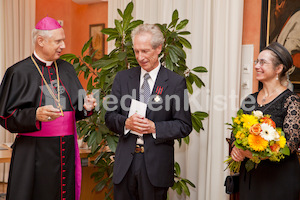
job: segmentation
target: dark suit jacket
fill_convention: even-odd
[[[154,111],[147,107],[146,117],[155,123],[156,131],[156,139],[153,138],[152,134],[144,134],[144,149],[145,147],[144,157],[148,176],[153,186],[160,187],[169,187],[173,185],[174,181],[174,139],[182,138],[188,136],[192,130],[191,116],[188,101],[185,78],[161,66],[152,93],[155,96],[157,88],[162,88],[162,93],[160,94],[161,100],[158,104],[152,104],[153,108],[157,108],[162,107],[158,111]],[[115,157],[113,181],[116,184],[120,183],[124,177],[130,166],[133,158],[137,136],[130,133],[124,135],[124,129],[126,118],[127,120],[131,99],[127,96],[129,95],[138,100],[139,98],[140,76],[141,70],[140,66],[132,69],[122,71],[117,74],[114,81],[111,94],[117,97],[118,103],[109,105],[110,108],[114,107],[114,111],[107,111],[105,117],[105,121],[108,128],[112,131],[120,135]],[[120,99],[126,95],[125,105],[128,109],[122,108]],[[180,98],[175,97],[168,100],[171,95],[176,95]],[[184,100],[186,104],[184,110]],[[169,106],[166,105],[169,100]],[[154,102],[153,99],[149,101]]]

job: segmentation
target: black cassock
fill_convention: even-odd
[[[36,121],[36,109],[41,106],[50,105],[57,106],[47,89],[39,73],[30,57],[29,57],[8,68],[3,78],[0,88],[0,121],[1,125],[12,133],[24,133],[17,136],[12,147],[13,149],[9,177],[7,193],[7,199],[12,200],[55,200],[62,199],[71,200],[75,199],[75,149],[74,135],[49,137],[40,137],[26,136],[26,133],[35,132],[43,130],[43,123]],[[82,87],[79,81],[72,65],[65,61],[58,59],[57,62],[61,87],[57,88],[57,77],[54,62],[50,68],[33,56],[55,96],[59,90],[62,107],[65,113],[70,112],[75,113],[76,120],[82,119],[90,115],[92,112],[78,111],[78,104],[79,98],[78,93]],[[72,124],[75,126],[75,118]]]

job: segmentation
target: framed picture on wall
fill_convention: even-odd
[[[261,50],[265,47],[270,43],[275,41],[283,45],[291,54],[293,58],[293,62],[295,67],[294,72],[290,76],[290,81],[292,82],[295,92],[300,93],[300,0],[262,0],[262,12],[261,31],[261,35],[260,48]]]
[[[90,47],[90,55],[91,55],[96,51],[94,58],[95,59],[97,60],[104,56],[105,46],[104,47],[105,42],[105,37],[101,30],[105,28],[105,24],[91,24],[90,27],[90,37],[93,37]]]

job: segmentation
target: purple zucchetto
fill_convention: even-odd
[[[61,28],[61,26],[56,20],[52,18],[47,16],[47,17],[44,18],[37,23],[35,29],[42,30],[53,30]]]

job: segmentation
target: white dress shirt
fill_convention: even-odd
[[[140,82],[140,90],[141,92],[142,85],[144,81],[144,76],[147,72],[150,76],[150,79],[149,77],[148,82],[150,89],[150,94],[152,94],[153,88],[159,71],[161,66],[160,62],[159,65],[155,68],[149,72],[148,72],[142,68],[141,67]],[[143,137],[141,136],[139,136],[136,143],[139,144],[144,144]],[[124,128],[125,129],[124,132],[125,135],[131,130]],[[152,133],[153,138],[156,139],[156,133]]]

